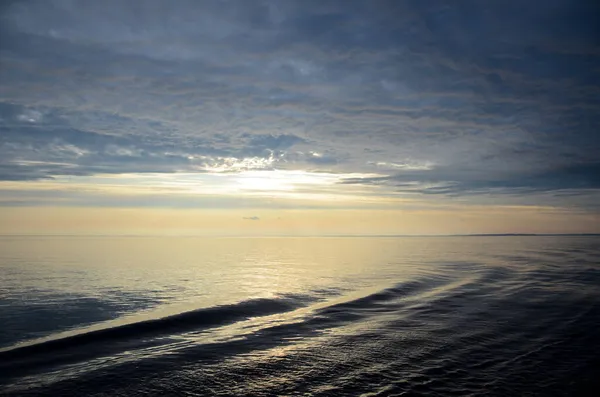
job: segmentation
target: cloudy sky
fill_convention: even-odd
[[[600,232],[600,6],[594,0],[549,0],[544,2],[513,0],[315,0],[104,0],[10,0],[0,5],[0,233],[81,233],[165,231],[192,233],[287,233],[414,234],[538,232]]]

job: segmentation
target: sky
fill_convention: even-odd
[[[599,233],[600,227],[600,4],[592,0],[505,1],[449,0],[104,0],[9,0],[0,4],[0,234],[291,234]]]

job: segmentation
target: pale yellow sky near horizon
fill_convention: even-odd
[[[419,210],[370,209],[193,209],[82,207],[0,207],[0,235],[29,234],[108,234],[175,235],[317,235],[338,234],[347,235],[412,234],[522,233],[600,233],[598,216],[550,208],[530,207],[471,206],[466,208]]]

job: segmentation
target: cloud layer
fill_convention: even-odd
[[[387,194],[474,198],[488,195],[501,200],[594,208],[600,186],[600,137],[600,51],[597,2],[554,0],[544,3],[513,1],[290,1],[286,0],[256,1],[102,1],[35,0],[6,2],[0,9],[0,180],[9,181],[131,173],[232,173],[280,170],[370,174],[362,177],[348,176],[335,183],[385,188]]]

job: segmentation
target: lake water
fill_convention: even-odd
[[[0,395],[105,396],[296,396],[496,395],[501,396],[544,395],[600,395],[600,237],[555,236],[507,237],[248,238],[134,237],[0,237]]]

